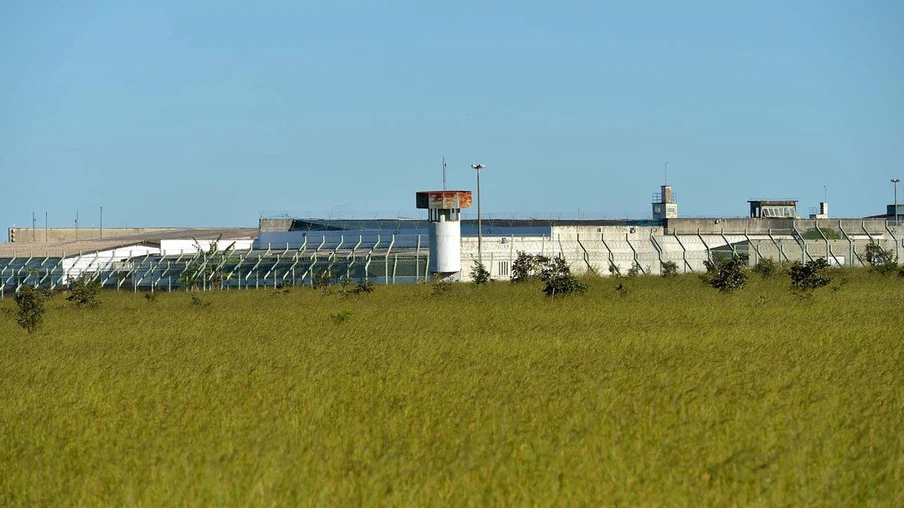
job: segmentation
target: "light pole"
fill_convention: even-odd
[[[894,206],[895,226],[899,225],[898,224],[898,217],[897,194],[897,183],[901,181],[897,177],[890,180],[892,181],[894,188]]]
[[[480,187],[480,170],[486,167],[482,164],[476,163],[470,166],[477,171],[477,189],[478,211],[478,260],[480,265],[482,266],[482,233],[481,210]]]

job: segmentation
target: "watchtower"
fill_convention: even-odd
[[[429,230],[429,249],[430,253],[429,272],[440,278],[455,278],[460,276],[461,268],[461,243],[460,210],[471,207],[473,194],[469,191],[445,191],[421,191],[416,193],[416,208],[428,210]]]

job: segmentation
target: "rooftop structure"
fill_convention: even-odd
[[[671,185],[662,185],[660,193],[654,194],[652,199],[653,219],[657,220],[669,218],[678,218],[678,206],[673,195]]]
[[[791,219],[798,218],[797,211],[797,205],[798,201],[794,199],[752,199],[747,201],[750,205],[750,218],[789,218]]]

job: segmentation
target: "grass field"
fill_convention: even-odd
[[[17,326],[12,298],[0,302],[0,505],[515,505],[904,505],[904,279],[861,272],[834,273],[834,283],[806,298],[790,293],[788,278],[752,279],[743,291],[722,295],[693,277],[626,279],[627,294],[618,293],[614,279],[594,279],[584,296],[548,299],[537,285],[458,285],[438,296],[430,284],[378,288],[368,296],[323,295],[309,288],[201,292],[202,305],[193,305],[189,293],[160,294],[152,303],[141,294],[104,292],[98,309],[76,309],[60,295],[48,302],[45,324],[30,336]]]

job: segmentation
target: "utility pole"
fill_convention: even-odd
[[[894,214],[895,226],[898,226],[898,216],[897,187],[897,183],[901,181],[897,177],[890,180],[893,184],[894,190]]]
[[[482,233],[481,210],[480,180],[480,170],[486,167],[482,164],[476,163],[470,166],[477,171],[477,187],[478,209],[478,260],[480,265],[483,266],[482,259]]]

